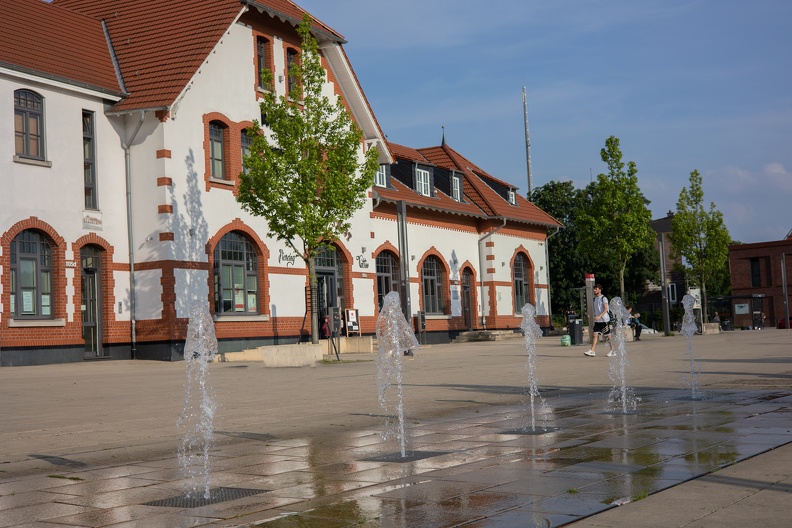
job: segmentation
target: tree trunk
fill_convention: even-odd
[[[702,322],[708,322],[707,299],[706,289],[705,282],[705,278],[702,273],[701,280],[701,290],[702,300],[701,298],[702,306]]]

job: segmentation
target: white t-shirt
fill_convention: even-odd
[[[606,323],[610,322],[609,314],[605,310],[605,305],[608,304],[608,299],[603,295],[595,296],[593,301],[594,313],[595,320],[598,322]],[[605,312],[600,319],[596,319],[599,314],[603,313],[604,310]]]

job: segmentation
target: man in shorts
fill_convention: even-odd
[[[608,300],[602,293],[602,285],[596,284],[593,289],[594,296],[593,303],[594,324],[593,327],[593,339],[591,348],[583,354],[592,357],[596,355],[595,351],[599,336],[607,336],[609,332],[609,327],[608,323],[610,322]],[[615,355],[615,351],[611,348],[607,355],[609,357]]]

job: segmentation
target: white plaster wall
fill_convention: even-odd
[[[305,313],[305,276],[299,275],[273,274],[269,275],[270,295],[270,304],[269,308],[271,317],[302,317]]]
[[[7,103],[0,106],[0,121],[9,125],[0,127],[0,171],[3,175],[3,190],[0,194],[0,232],[4,232],[16,222],[34,216],[52,226],[68,243],[92,231],[114,244],[125,245],[126,233],[123,178],[118,176],[119,166],[123,177],[123,157],[117,136],[104,115],[104,105],[101,98],[78,92],[0,74],[0,100]],[[15,89],[29,89],[44,97],[45,157],[52,167],[46,167],[14,162],[13,93]],[[100,211],[103,217],[102,230],[83,230],[84,189],[82,131],[82,110],[94,112],[97,144],[97,174]]]
[[[130,321],[131,319],[129,287],[130,285],[130,273],[127,271],[113,271],[114,283],[114,294],[116,304],[114,308],[115,316],[116,321]],[[118,306],[119,301],[121,304],[121,310],[119,313]]]
[[[162,273],[160,269],[135,271],[136,289],[136,302],[135,306],[136,320],[156,320],[161,319],[163,307],[161,300],[162,296],[162,287],[161,283]]]
[[[176,301],[175,302],[176,316],[179,318],[188,318],[190,314],[190,309],[193,302],[197,300],[206,303],[209,296],[209,290],[208,286],[209,275],[207,270],[198,270],[174,269]]]
[[[346,306],[350,309],[357,309],[360,316],[371,316],[375,315],[374,291],[376,287],[375,280],[376,276],[373,274],[368,278],[356,278],[352,280],[355,293],[355,306]]]
[[[544,290],[546,298],[546,290],[535,287],[547,284],[547,275],[544,242],[497,233],[491,237],[496,245],[492,248],[495,259],[491,264],[495,269],[495,282],[513,282],[511,262],[515,252],[521,245],[526,249],[533,265],[534,294]],[[515,313],[512,300],[507,299],[506,290],[499,286],[498,290],[501,294],[497,304],[498,315],[507,315],[512,314],[519,315],[520,306]],[[539,303],[540,297],[537,297],[537,315],[547,315],[547,302]],[[512,287],[508,287],[508,297],[512,296]]]

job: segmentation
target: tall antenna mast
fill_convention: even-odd
[[[522,88],[522,95],[524,111],[525,137],[527,167],[528,189],[527,197],[530,201],[532,193],[532,181],[531,166],[530,145],[530,141],[527,106],[526,93],[525,84]]]

